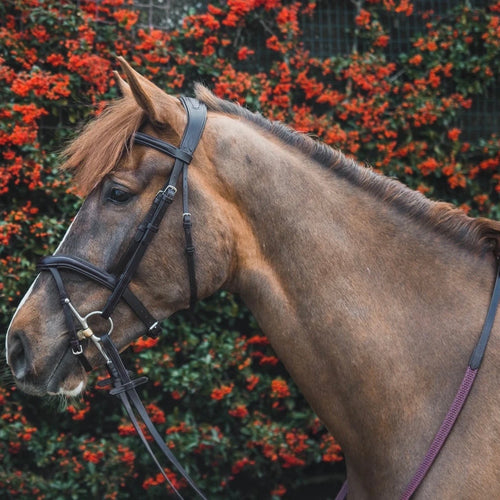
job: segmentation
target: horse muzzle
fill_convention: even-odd
[[[8,332],[7,343],[7,362],[10,368],[17,386],[24,392],[35,396],[54,395],[76,396],[82,391],[86,384],[87,376],[79,363],[75,363],[73,353],[64,344],[62,349],[55,350],[43,359],[35,360],[34,349],[30,342],[29,337],[23,330],[15,329]]]

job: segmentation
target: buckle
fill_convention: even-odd
[[[158,194],[160,194],[165,197],[169,202],[173,201],[174,197],[177,192],[177,188],[174,186],[169,184],[165,189],[161,190],[160,190]]]
[[[155,339],[160,335],[161,331],[161,327],[158,321],[157,321],[150,326],[145,334],[149,337],[153,339]]]
[[[78,341],[73,341],[71,342],[71,346],[72,354],[73,354],[77,356],[83,354],[83,348],[82,344]]]

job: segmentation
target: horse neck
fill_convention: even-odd
[[[435,409],[453,398],[487,309],[494,272],[493,260],[477,257],[344,179],[336,176],[289,147],[274,141],[249,137],[239,145],[240,162],[221,160],[218,170],[242,216],[236,235],[242,240],[237,251],[238,263],[231,286],[240,293],[270,340],[273,347],[316,412],[341,444],[352,465],[372,480],[369,470],[377,470],[377,463],[384,463],[384,469],[411,467],[398,453],[397,449],[425,453],[411,444],[424,429],[436,429],[438,425]],[[417,413],[420,420],[416,426],[414,420]]]

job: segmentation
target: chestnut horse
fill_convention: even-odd
[[[189,169],[189,187],[196,254],[196,285],[200,299],[222,288],[240,294],[313,409],[340,443],[345,454],[350,498],[389,499],[399,497],[421,460],[452,401],[482,327],[495,278],[500,235],[500,222],[471,218],[450,205],[429,200],[396,181],[377,174],[324,145],[215,96],[199,85],[195,94],[208,108],[208,120]],[[177,145],[186,126],[186,112],[176,98],[168,95],[121,61],[129,84],[119,80],[123,96],[84,129],[67,150],[65,167],[74,171],[76,184],[86,199],[56,253],[71,255],[113,272],[172,167],[174,160],[156,150],[130,141],[137,130]],[[475,385],[453,431],[417,494],[418,498],[500,499],[500,324],[497,320]],[[7,338],[7,359],[19,387],[30,394],[78,395],[86,385],[86,373],[69,348],[68,333],[56,286],[49,272],[39,274],[12,319]],[[129,287],[153,315],[164,318],[189,305],[190,293],[181,216],[181,200],[176,198],[134,275]],[[110,294],[105,288],[70,271],[61,271],[73,303],[82,315],[102,308]],[[113,315],[113,340],[121,351],[142,333],[142,324],[126,304],[120,301]],[[91,366],[102,365],[103,358],[92,343],[84,351]]]

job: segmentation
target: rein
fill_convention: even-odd
[[[413,495],[422,483],[450,434],[457,419],[471,391],[473,384],[482,362],[495,319],[498,306],[500,302],[500,256],[497,256],[497,265],[496,278],[487,313],[480,336],[472,353],[464,376],[457,393],[449,409],[447,414],[433,440],[424,458],[420,464],[412,479],[408,484],[400,500],[409,500]],[[341,489],[337,495],[335,500],[343,500],[347,497],[348,489],[348,483],[346,480]]]
[[[182,175],[182,187],[183,227],[185,235],[185,246],[190,292],[190,307],[197,301],[197,286],[195,270],[195,250],[191,232],[192,222],[189,210],[187,169],[204,130],[207,114],[205,105],[196,99],[180,97],[187,114],[187,123],[179,148],[142,132],[136,132],[133,138],[134,143],[155,149],[175,159],[169,179],[156,196],[148,212],[139,226],[133,239],[117,267],[122,270],[118,276],[98,268],[85,260],[65,255],[54,255],[43,258],[38,265],[38,271],[50,271],[56,285],[70,336],[70,349],[88,372],[92,369],[84,354],[84,343],[91,340],[105,359],[110,378],[98,385],[113,385],[109,393],[120,399],[143,444],[163,476],[178,498],[183,498],[174,486],[152,450],[141,428],[138,417],[142,420],[159,449],[199,496],[205,500],[207,499],[172,453],[155,427],[136,391],[136,387],[148,381],[147,377],[131,378],[111,337],[113,329],[112,314],[121,299],[127,304],[146,327],[145,335],[155,338],[161,333],[159,323],[128,287],[168,208],[172,203],[176,194],[178,181]],[[82,317],[72,303],[59,270],[73,271],[112,291],[102,311],[93,311]],[[94,316],[99,316],[110,323],[108,331],[102,335],[95,335],[87,322]]]

